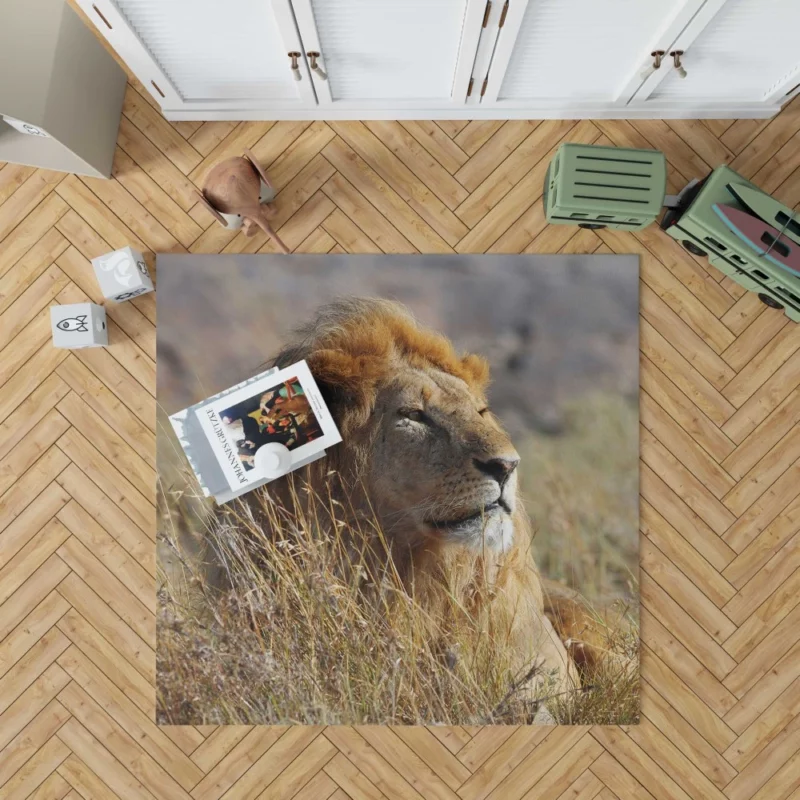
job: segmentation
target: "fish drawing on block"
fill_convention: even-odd
[[[780,268],[800,277],[800,246],[788,238],[775,228],[758,218],[726,204],[714,204],[713,209],[729,229],[758,253]]]
[[[800,246],[800,216],[791,209],[763,192],[743,184],[729,183],[727,188],[749,212],[774,227],[784,235]]]
[[[58,322],[56,327],[63,331],[67,331],[84,332],[88,331],[88,325],[86,321],[88,315],[81,315],[70,318],[66,318]]]

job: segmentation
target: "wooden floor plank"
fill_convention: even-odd
[[[679,714],[713,747],[718,751],[724,750],[735,740],[736,735],[732,729],[714,713],[702,699],[675,678],[675,674],[650,650],[645,647],[642,652],[642,675],[653,692],[657,691],[672,708]]]
[[[46,741],[3,787],[3,797],[7,800],[24,800],[34,793],[70,754],[69,749],[58,737],[54,736]]]
[[[58,484],[87,511],[91,510],[92,518],[97,522],[130,554],[152,575],[155,571],[152,539],[137,526],[133,523],[127,515],[109,498],[73,463],[57,477]]]
[[[752,576],[747,582],[741,581],[742,587],[738,594],[730,600],[722,610],[736,623],[742,625],[759,605],[773,595],[776,586],[781,587],[784,581],[797,571],[800,558],[799,548],[800,538],[795,533],[771,558],[767,558],[772,550],[767,551],[767,557],[750,572]]]
[[[661,733],[682,753],[685,760],[689,765],[693,765],[719,789],[723,788],[736,776],[736,771],[726,759],[685,719],[673,709],[666,699],[644,682],[643,707],[644,717],[646,721],[642,728],[650,727],[649,723]],[[628,734],[638,742],[644,737],[656,736],[649,731],[628,729]],[[681,766],[682,771],[687,772],[686,766]],[[693,772],[689,766],[688,773]]]
[[[361,192],[370,203],[386,216],[392,219],[393,223],[410,242],[422,252],[451,252],[451,246],[448,242],[457,240],[457,233],[461,231],[460,222],[453,217],[444,217],[444,205],[434,200],[432,194],[426,190],[418,190],[422,198],[417,200],[404,190],[404,184],[393,174],[392,186],[374,169],[382,163],[376,158],[371,158],[372,164],[366,161],[346,142],[337,138],[323,150],[324,157]],[[347,137],[365,154],[373,140],[360,135]],[[403,192],[402,196],[397,190],[396,186]]]
[[[409,253],[416,251],[411,242],[391,225],[381,213],[367,204],[356,187],[338,172],[326,182],[322,189],[340,209],[329,217],[333,230],[332,234],[339,242],[336,232],[343,241],[338,243],[347,245],[350,241],[358,245],[369,243],[361,252]]]
[[[63,707],[93,736],[145,787],[150,790],[154,797],[172,800],[188,800],[190,796],[161,765],[141,748],[139,741],[133,739],[130,734],[105,712],[103,708],[74,681],[60,693],[58,698]]]
[[[334,786],[339,786],[339,792],[345,797],[352,798],[358,800],[383,800],[386,796],[361,771],[340,752],[324,768],[325,774],[331,777]]]
[[[2,242],[0,249],[0,275],[4,275],[40,241],[63,215],[69,211],[69,206],[54,192],[38,205],[32,213],[22,219],[17,226]]]
[[[188,175],[202,160],[200,154],[155,110],[133,86],[129,85],[127,89],[123,106],[123,114],[150,139],[156,147],[170,159],[183,173]]]
[[[99,487],[107,497],[111,498],[127,516],[145,533],[152,530],[154,524],[155,508],[130,482],[116,466],[105,458],[76,428],[72,427],[57,442],[58,449]]]
[[[77,798],[88,798],[100,800],[113,800],[121,795],[116,794],[85,764],[73,754],[68,757],[58,768],[57,774],[65,780],[72,789],[66,800],[77,800]],[[91,743],[91,739],[86,740]]]
[[[2,613],[0,617],[0,639],[4,637],[42,601],[60,582],[70,571],[57,555],[52,555],[34,572],[0,606]]]
[[[84,617],[73,608],[60,618],[57,628],[102,672],[142,711],[150,717],[155,713],[155,700],[149,682],[128,663],[113,647]],[[63,693],[58,697],[64,702]]]
[[[640,471],[641,479],[641,495],[664,519],[717,569],[722,570],[735,559],[735,551],[720,538],[699,515],[694,512],[652,469],[643,463]]]
[[[144,205],[160,224],[183,246],[188,247],[204,230],[143,170],[138,166],[134,160],[118,147],[115,154],[112,170],[113,177],[135,200]]]
[[[673,564],[665,556],[650,540],[644,540],[640,547],[642,567],[653,580],[671,597],[680,599],[680,603],[692,608],[692,620],[718,643],[724,642],[736,629],[732,622]]]
[[[256,762],[274,745],[288,729],[284,727],[273,726],[254,728],[216,764],[194,788],[190,793],[195,800],[219,800],[249,769]]]
[[[769,682],[761,681],[741,698],[739,702],[725,715],[725,721],[735,732],[740,733],[756,722],[761,714],[765,711],[790,688],[796,679],[800,665],[800,645],[796,644],[789,652],[773,666]]]
[[[68,494],[53,482],[42,494],[42,502],[30,506],[6,529],[0,542],[1,546],[0,551],[0,602],[4,602],[19,586],[45,562],[67,537],[68,533],[58,521],[52,518],[68,500]]]
[[[69,646],[69,640],[55,628],[51,627],[6,673],[0,681],[0,714],[4,713],[56,660]]]
[[[416,121],[401,121],[401,125],[416,138],[419,143],[446,169],[453,175],[470,157],[448,136],[444,133],[441,127],[434,122],[426,120],[418,120]]]
[[[456,209],[456,213],[466,225],[472,227],[499,203],[508,192],[529,172],[531,168],[545,157],[554,143],[560,140],[576,127],[574,121],[553,120],[541,122],[511,154],[488,174],[479,185],[472,190],[470,197]]]
[[[619,729],[597,726],[592,729],[592,737],[604,747],[606,754],[610,754],[647,790],[656,798],[675,798],[675,800],[685,800],[690,796],[673,779],[668,772],[663,769],[631,738]],[[706,784],[709,800],[724,800],[724,795],[711,785]]]
[[[415,139],[405,131],[401,123],[389,121],[369,121],[364,124],[395,156],[447,206],[451,211],[467,198],[468,191],[417,143]],[[455,232],[465,233],[466,229],[459,226]],[[414,180],[409,188],[413,191]]]
[[[63,173],[41,169],[36,171],[26,180],[21,185],[0,207],[0,243],[17,227],[18,223],[34,210],[64,179]]]
[[[697,658],[692,651],[669,635],[668,631],[657,618],[645,609],[641,612],[643,623],[649,627],[652,633],[648,645],[655,655],[680,678],[687,687],[704,700],[707,705],[718,715],[725,715],[736,703],[736,698],[717,676],[713,675]]]
[[[721,681],[736,667],[736,663],[706,631],[647,572],[642,577],[642,596],[649,601],[651,613],[659,620],[664,627],[671,631],[680,626],[681,630],[676,637],[689,651]]]
[[[539,123],[538,121],[516,120],[509,120],[502,125],[495,135],[488,139],[455,174],[455,178],[468,190],[473,191],[526,139]]]
[[[251,151],[258,157],[263,153],[270,180],[277,190],[284,188],[300,171],[312,159],[334,138],[335,134],[326,123],[317,121],[307,126],[303,123],[276,123]]]
[[[459,789],[458,793],[462,800],[485,800],[507,777],[513,773],[550,733],[547,729],[539,728],[519,727],[514,730],[510,737],[505,738],[488,758],[484,759],[467,782]]]
[[[35,172],[36,168],[31,166],[12,164],[7,164],[0,168],[0,205],[4,202]]]
[[[668,558],[670,563],[677,567],[691,579],[693,586],[702,592],[719,607],[724,606],[726,602],[732,599],[736,593],[736,588],[731,584],[693,547],[692,543],[685,538],[643,497],[640,502],[640,523],[642,533],[655,543]]]
[[[90,792],[89,796],[129,798],[133,800],[155,800],[154,796],[135,778],[124,767],[106,748],[102,742],[97,739],[73,716],[61,729],[58,734],[59,739],[69,748],[73,755],[64,762],[68,766],[60,771],[61,775],[82,794]]]
[[[559,759],[555,763],[531,788],[524,796],[524,800],[535,800],[535,798],[553,798],[560,797],[578,777],[585,773],[590,766],[604,751],[604,747],[587,733]]]
[[[124,621],[119,617],[104,603],[99,595],[73,572],[68,575],[58,586],[58,593],[89,621],[98,632],[135,667],[142,676],[151,681],[155,674],[155,658],[153,649]]]
[[[155,491],[154,480],[151,470],[146,461],[137,454],[120,435],[108,425],[81,399],[73,392],[69,392],[59,403],[58,410],[85,438],[90,439],[95,448],[121,471],[143,496],[151,502],[155,502]]]
[[[740,661],[765,639],[768,634],[795,610],[800,599],[798,592],[800,588],[800,582],[794,573],[790,578],[780,585],[773,593],[725,642],[723,646],[733,657]]]
[[[211,121],[209,122],[200,123],[198,128],[188,135],[179,130],[187,141],[202,155],[206,155],[236,127],[236,123],[227,121]]]
[[[729,529],[736,522],[736,518],[692,472],[678,459],[654,436],[643,426],[640,432],[640,438],[647,446],[643,462],[662,478],[665,483],[716,533],[720,535]]]
[[[26,288],[48,268],[68,245],[66,239],[54,228],[50,228],[25,255],[20,258],[3,276],[0,280],[0,314],[13,303]]]
[[[733,478],[703,449],[697,443],[674,419],[663,410],[647,392],[643,391],[641,395],[640,408],[642,423],[653,436],[661,443],[717,498],[722,498],[731,494],[737,487]]]
[[[185,791],[190,790],[202,777],[202,771],[152,722],[150,717],[139,710],[116,685],[81,652],[73,645],[59,658],[59,665],[85,690],[90,690],[94,701],[132,737],[142,749],[164,768]]]
[[[673,383],[664,374],[649,358],[642,356],[640,360],[640,387],[645,392],[668,413],[693,441],[704,449],[728,472],[730,472],[724,460],[736,449],[734,443]]]
[[[6,674],[30,649],[34,644],[70,610],[69,604],[57,593],[51,592],[0,643],[0,677]]]
[[[21,735],[27,727],[33,725],[33,730],[47,729],[46,721],[36,722],[37,716],[42,715],[47,709],[51,709],[45,720],[50,719],[50,714],[57,716],[62,715],[62,711],[54,707],[58,703],[53,699],[70,681],[69,676],[56,664],[51,664],[0,716],[2,727],[0,731],[0,753],[4,754],[3,764],[7,758],[12,758],[14,749],[27,747],[26,737]]]

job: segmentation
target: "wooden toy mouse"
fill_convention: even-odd
[[[276,212],[274,207],[263,201],[262,184],[266,186],[271,199],[274,195],[274,191],[266,174],[249,150],[245,150],[243,155],[226,159],[218,164],[208,173],[202,192],[198,194],[202,202],[215,218],[226,228],[235,229],[241,226],[246,236],[253,236],[259,227],[274,240],[283,253],[290,253],[289,249],[276,233],[269,222]]]

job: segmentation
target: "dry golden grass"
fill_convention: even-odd
[[[595,393],[567,405],[564,414],[564,429],[560,436],[532,435],[518,447],[521,457],[521,490],[526,509],[533,522],[536,560],[541,573],[550,579],[562,581],[596,604],[620,599],[629,604],[638,603],[638,473],[639,467],[638,398],[628,400],[617,395]]]
[[[638,636],[635,613],[626,614],[624,623],[607,632],[608,656],[588,686],[553,697],[548,678],[532,664],[521,673],[510,670],[510,653],[488,635],[484,621],[475,620],[454,600],[444,619],[431,619],[400,581],[390,560],[381,555],[382,532],[375,522],[364,522],[361,530],[348,529],[347,536],[331,535],[319,519],[343,518],[332,497],[312,496],[299,482],[289,508],[264,500],[265,526],[242,505],[237,519],[209,516],[201,523],[196,498],[173,490],[162,493],[161,544],[172,552],[172,567],[161,574],[158,652],[158,717],[163,724],[524,724],[534,722],[630,724],[638,721]],[[549,485],[553,487],[551,515],[537,513],[537,521],[553,530],[570,492],[569,462],[550,461]],[[592,520],[574,510],[559,527],[561,535],[587,537]],[[185,542],[201,538],[205,546],[190,556]],[[605,514],[610,498],[597,496],[597,513]],[[576,465],[585,456],[570,446]],[[582,490],[575,499],[581,503],[592,500]],[[582,551],[592,552],[593,544],[581,541]],[[585,441],[586,428],[574,434]]]

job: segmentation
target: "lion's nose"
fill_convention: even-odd
[[[473,459],[475,465],[477,469],[495,480],[502,487],[516,468],[521,460],[518,456],[514,458],[494,458],[486,460]]]

